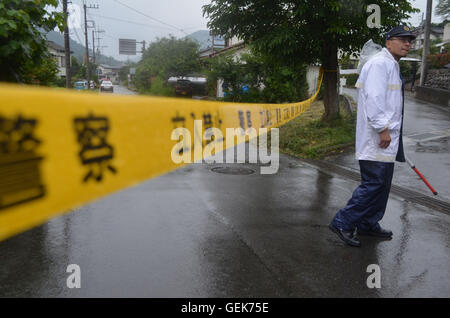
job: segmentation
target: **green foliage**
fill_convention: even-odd
[[[429,54],[436,54],[440,53],[441,48],[436,46],[438,44],[442,42],[442,39],[438,38],[439,39],[430,40],[430,43]],[[412,50],[409,52],[409,56],[414,55],[422,56],[423,48],[421,48],[417,50]]]
[[[445,65],[449,63],[450,63],[450,52],[449,52],[447,53],[446,53],[430,55],[427,56],[427,62],[429,63],[429,67],[432,68],[441,68]]]
[[[356,83],[359,76],[359,74],[345,74],[340,76],[346,78],[346,86],[351,86],[353,87]]]
[[[170,86],[166,85],[166,81],[163,78],[159,77],[155,77],[151,84],[150,93],[150,94],[156,96],[173,96],[175,95],[174,88]]]
[[[401,61],[399,62],[400,70],[401,74],[403,79],[406,80],[411,78],[412,66],[411,62],[405,61]]]
[[[210,4],[203,6],[203,13],[209,18],[208,26],[215,34],[231,38],[235,36],[254,46],[258,52],[263,52],[273,59],[298,64],[320,63],[325,69],[334,70],[338,68],[337,57],[338,47],[345,54],[358,53],[366,41],[372,38],[375,42],[383,43],[383,36],[385,32],[409,18],[409,14],[420,11],[412,8],[409,0],[390,1],[384,0],[232,0],[212,0]],[[326,72],[324,79],[324,97],[325,117],[333,117],[338,113],[337,102],[337,72]],[[378,4],[381,11],[381,29],[367,27],[367,22],[369,15],[366,11],[369,4]]]
[[[71,59],[71,66],[70,70],[72,77],[72,82],[74,82],[78,80],[85,79],[86,70],[86,66],[79,63],[76,57],[72,56]]]
[[[335,119],[325,121],[321,120],[323,113],[322,102],[315,102],[308,111],[291,121],[280,127],[280,151],[296,156],[304,158],[313,158],[317,159],[334,152],[339,151],[354,144],[356,127],[355,119],[345,113]]]
[[[436,10],[436,14],[443,17],[446,20],[450,18],[450,0],[439,0],[437,5],[435,9]]]
[[[30,83],[37,80],[44,83],[49,81],[52,76],[51,67],[49,74],[44,75],[46,70],[45,66],[49,65],[46,42],[40,30],[50,31],[57,26],[63,31],[63,14],[57,12],[49,13],[46,9],[47,6],[58,7],[58,0],[31,0],[27,1],[19,0],[2,0],[0,3],[0,81],[6,81]]]
[[[273,59],[263,54],[253,51],[252,54],[243,54],[239,60],[230,55],[226,56],[220,56],[211,62],[211,70],[208,75],[209,88],[215,86],[219,78],[223,79],[226,95],[225,100],[237,102],[256,102],[273,103],[294,102],[306,99],[307,97],[308,85],[306,79],[306,68],[303,64],[285,63]],[[248,91],[242,89],[246,84]]]
[[[136,67],[136,63],[130,63],[130,64],[123,66],[119,71],[119,77],[121,82],[123,83],[127,83],[128,79],[128,75],[130,70],[130,68]]]
[[[172,36],[169,38],[163,38],[151,43],[148,49],[146,49],[141,60],[138,64],[136,70],[135,83],[139,91],[149,91],[154,78],[164,79],[164,83],[171,76],[185,76],[200,70],[200,64],[198,56],[198,51],[199,45],[191,39],[177,39]]]
[[[23,82],[28,83],[51,86],[57,86],[58,79],[57,75],[58,71],[58,67],[56,62],[49,54],[45,54],[41,60],[40,64],[36,65],[28,61],[22,66],[23,72],[30,76]]]
[[[345,55],[339,60],[339,64],[342,70],[343,69],[355,69],[356,67],[355,62],[351,60],[350,59],[350,55]]]
[[[236,36],[252,44],[261,51],[269,54],[274,57],[300,61],[304,63],[323,62],[327,60],[325,53],[325,46],[339,47],[345,53],[357,53],[368,39],[372,38],[376,42],[383,43],[383,34],[391,28],[409,18],[409,13],[419,12],[411,7],[410,1],[406,0],[391,1],[379,0],[308,0],[304,1],[296,0],[280,0],[276,1],[266,0],[212,0],[211,4],[203,6],[204,13],[209,19],[208,25],[216,34],[229,37]],[[369,15],[366,11],[368,4],[379,4],[381,11],[381,29],[367,27],[367,19]]]

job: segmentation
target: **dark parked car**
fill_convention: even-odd
[[[175,94],[178,96],[192,96],[192,85],[191,81],[187,80],[178,80],[175,87]]]

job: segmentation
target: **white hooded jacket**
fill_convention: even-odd
[[[380,52],[374,55],[362,68],[361,73],[355,86],[358,88],[358,104],[356,138],[356,158],[359,160],[366,160],[386,162],[394,162],[396,157],[399,145],[400,130],[402,123],[402,109],[403,105],[402,88],[402,82],[400,76],[400,69],[398,63],[387,49],[383,48]],[[380,138],[379,133],[386,129],[388,127],[391,138],[391,144],[385,149],[379,147]]]

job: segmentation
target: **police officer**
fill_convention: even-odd
[[[394,166],[394,161],[405,162],[402,140],[403,106],[404,101],[403,84],[398,61],[407,55],[411,47],[411,42],[416,38],[407,26],[399,26],[390,30],[386,35],[386,47],[366,62],[362,69],[356,85],[358,89],[358,104],[356,138],[356,157],[359,161],[362,182],[355,190],[346,207],[339,210],[328,227],[343,241],[349,245],[359,247],[361,244],[356,235],[367,235],[390,239],[393,234],[390,230],[382,228],[379,223],[384,215],[390,190]]]

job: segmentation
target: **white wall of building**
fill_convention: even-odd
[[[65,53],[62,53],[57,51],[52,48],[49,48],[49,51],[51,55],[55,61],[58,67],[58,73],[57,75],[61,77],[65,77],[66,76],[65,61]]]
[[[450,23],[447,23],[444,28],[443,38],[443,42],[450,42]]]

